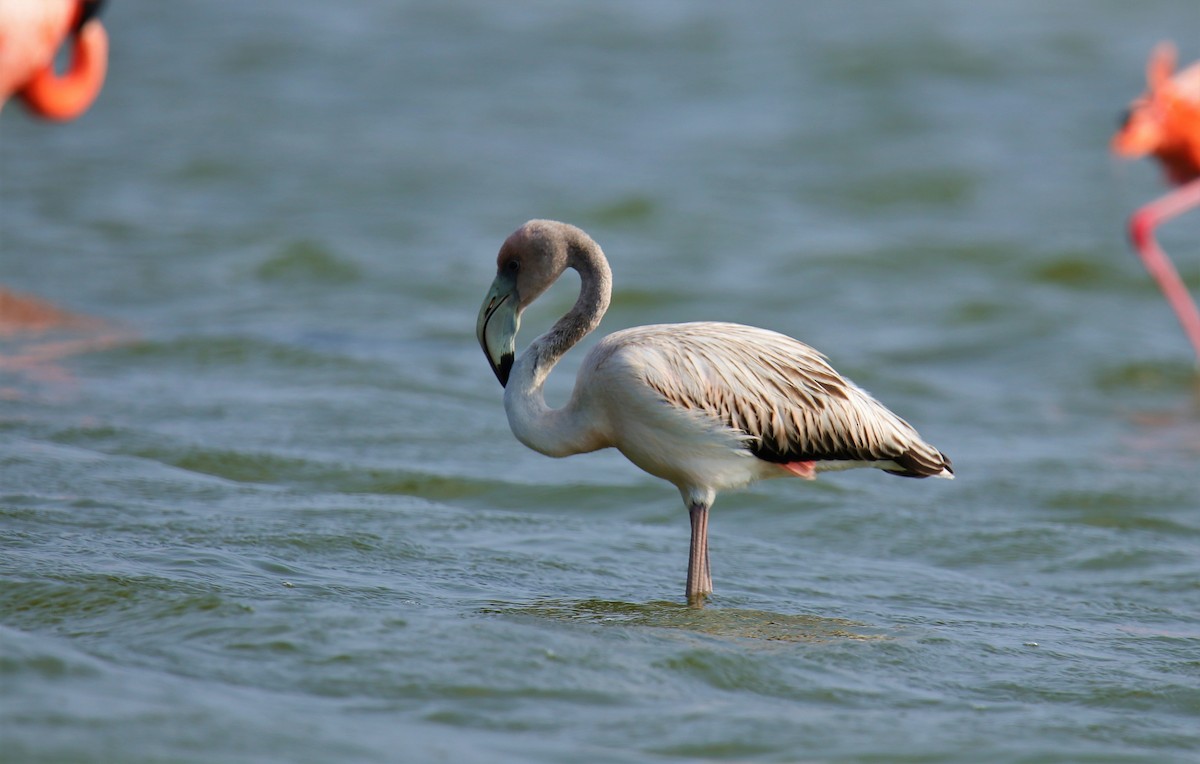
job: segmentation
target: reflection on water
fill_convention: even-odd
[[[1106,402],[1107,408],[1117,414],[1124,425],[1124,431],[1108,459],[1123,469],[1141,470],[1157,463],[1171,469],[1176,463],[1191,474],[1196,456],[1200,456],[1200,375],[1194,365],[1181,359],[1169,362],[1134,361],[1110,366],[1096,374],[1096,385],[1110,396]]]
[[[874,640],[889,639],[887,634],[864,624],[844,619],[786,614],[750,609],[726,608],[697,608],[679,603],[666,602],[636,603],[592,599],[579,601],[552,599],[524,605],[498,603],[484,609],[484,613],[527,616],[546,619],[653,628],[674,629],[723,638],[794,642],[822,642],[834,640]]]
[[[0,286],[0,399],[19,400],[29,393],[21,388],[29,388],[38,392],[38,397],[59,398],[74,386],[75,379],[62,363],[68,357],[112,348],[132,340],[132,333],[94,317],[71,313],[37,297],[17,293]]]

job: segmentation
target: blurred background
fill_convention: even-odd
[[[94,106],[74,123],[44,124],[10,102],[0,116],[0,285],[91,319],[0,338],[0,761],[1184,761],[1200,746],[1196,642],[1200,637],[1200,427],[1194,359],[1178,324],[1125,240],[1127,215],[1166,189],[1152,162],[1117,163],[1107,151],[1121,111],[1143,90],[1145,61],[1157,41],[1175,39],[1183,64],[1200,58],[1200,4],[1179,2],[607,3],[260,0],[189,3],[111,0],[102,16],[112,42],[108,81]],[[717,598],[704,612],[682,608],[688,529],[678,492],[608,452],[551,462],[510,436],[498,386],[472,334],[502,239],[533,216],[579,224],[604,247],[614,269],[615,298],[600,333],[643,323],[714,319],[761,325],[811,342],[954,459],[958,481],[898,481],[874,472],[762,484],[719,498],[710,529]],[[1194,292],[1200,287],[1200,212],[1163,227],[1159,236]],[[525,316],[522,346],[571,305],[577,280],[567,278]],[[547,386],[551,403],[563,402],[589,340],[565,359]]]

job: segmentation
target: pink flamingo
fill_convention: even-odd
[[[104,0],[0,0],[0,108],[13,94],[17,95],[34,114],[49,120],[71,120],[83,114],[95,100],[103,85],[107,68],[108,42],[106,31],[95,16]],[[70,38],[71,44],[70,62],[65,72],[57,74],[54,63],[56,52]]]
[[[108,37],[96,16],[104,0],[0,0],[0,108],[15,94],[36,116],[61,122],[79,117],[90,107],[102,89],[107,69]],[[0,353],[0,371],[60,385],[71,382],[70,374],[55,362],[66,356],[103,348],[124,340],[127,333],[110,328],[103,322],[67,312],[37,298],[12,292],[0,285],[0,340],[13,340],[13,352]],[[86,338],[25,342],[56,330],[83,330]],[[71,46],[68,68],[60,75],[55,68],[55,57],[60,47],[69,40]],[[18,390],[0,385],[0,400],[21,397]]]
[[[1176,73],[1176,50],[1170,42],[1162,42],[1153,50],[1147,66],[1148,90],[1133,102],[1111,144],[1112,152],[1125,157],[1153,156],[1163,166],[1168,180],[1175,188],[1137,210],[1130,219],[1129,228],[1133,246],[1160,287],[1177,316],[1200,361],[1200,313],[1178,273],[1154,237],[1155,226],[1200,204],[1200,61]]]

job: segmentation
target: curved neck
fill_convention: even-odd
[[[599,324],[610,303],[611,293],[611,271],[601,250],[592,240],[570,241],[567,267],[576,269],[581,279],[580,293],[573,307],[553,325],[550,330],[533,341],[528,349],[516,359],[505,392],[505,407],[512,430],[518,439],[528,447],[551,456],[563,456],[595,450],[601,447],[600,437],[591,424],[583,420],[576,406],[575,396],[562,409],[551,409],[545,403],[543,388],[546,378],[560,358]]]
[[[599,246],[589,240],[585,242],[571,242],[566,266],[577,270],[581,280],[580,293],[573,307],[553,325],[549,331],[535,340],[526,352],[537,357],[537,366],[545,369],[538,384],[565,353],[598,326],[611,301],[611,270]]]

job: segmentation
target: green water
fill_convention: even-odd
[[[592,4],[274,0],[174,3],[122,0],[105,9],[113,50],[108,86],[92,111],[72,125],[35,124],[13,103],[0,116],[0,284],[108,323],[0,342],[0,762],[1177,762],[1200,760],[1200,392],[1184,335],[1123,239],[1124,217],[1162,189],[1153,166],[1111,161],[1105,145],[1156,41],[1175,37],[1185,61],[1200,57],[1200,7],[1193,2],[1104,3]],[[506,427],[499,388],[472,334],[500,241],[528,217],[562,218],[588,229],[611,258],[616,294],[601,332],[649,322],[739,320],[806,339],[954,459],[957,481],[902,481],[872,471],[762,484],[718,498],[710,530],[716,596],[704,611],[683,607],[688,525],[677,491],[607,452],[553,461],[520,447]],[[1167,225],[1160,236],[1194,291],[1200,289],[1200,216]],[[572,303],[572,282],[554,288],[525,318],[524,343]],[[568,395],[582,347],[550,377],[552,403]]]

